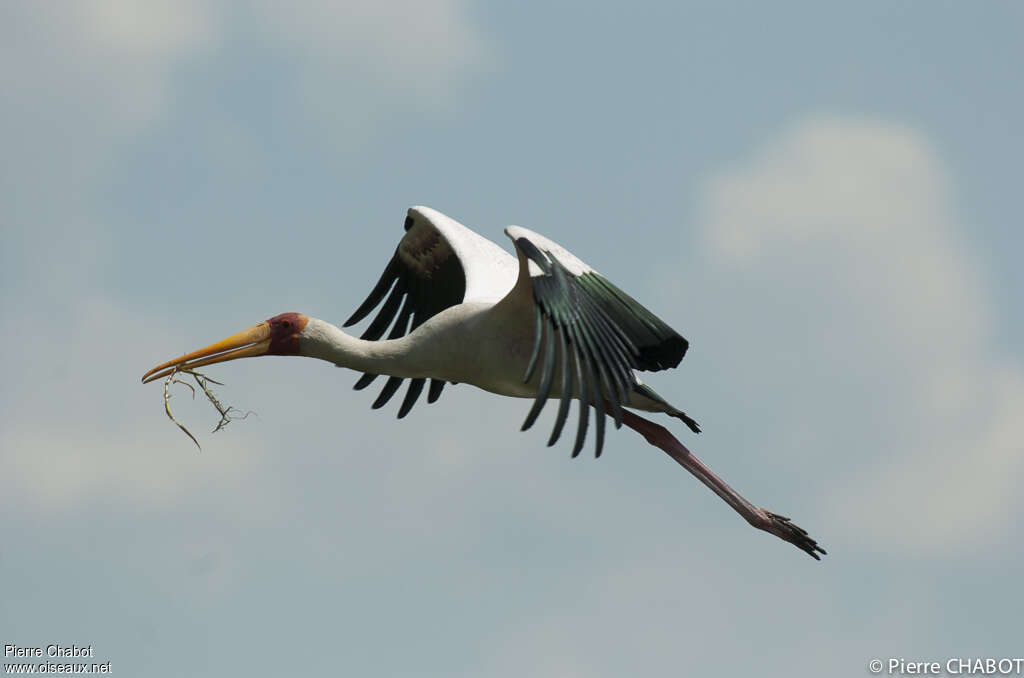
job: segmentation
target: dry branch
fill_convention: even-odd
[[[243,414],[236,408],[232,406],[224,406],[216,397],[210,388],[210,384],[224,386],[221,382],[212,379],[194,370],[175,368],[167,377],[164,383],[164,402],[166,415],[196,444],[197,448],[201,451],[201,446],[196,438],[172,413],[170,407],[170,388],[172,384],[180,384],[189,388],[194,400],[196,391],[192,384],[177,378],[177,374],[190,374],[209,401],[219,413],[220,419],[212,431],[214,433],[221,430],[234,420],[247,418],[252,412],[248,411]]]

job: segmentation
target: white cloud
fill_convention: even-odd
[[[1019,413],[1024,402],[1024,375],[1017,360],[999,354],[991,340],[993,322],[985,276],[950,202],[951,182],[935,149],[923,134],[907,126],[869,120],[818,117],[794,125],[745,164],[715,177],[706,187],[702,229],[716,275],[733,278],[743,296],[721,301],[724,309],[744,315],[735,330],[756,338],[760,358],[742,369],[763,374],[762,384],[782,385],[782,400],[767,399],[777,427],[792,422],[803,429],[805,442],[793,455],[829,455],[835,466],[831,476],[817,481],[828,493],[834,523],[871,550],[905,548],[918,553],[945,552],[1006,539],[1016,509],[1015,480],[1024,470]]]
[[[0,50],[0,71],[12,94],[3,116],[19,123],[14,141],[28,136],[34,142],[35,158],[75,160],[70,151],[102,151],[102,147],[76,148],[80,142],[106,142],[112,137],[130,137],[167,107],[169,76],[180,61],[206,47],[214,37],[212,19],[202,3],[153,1],[147,3],[119,2],[43,3],[11,3],[4,6],[7,13]],[[53,141],[64,142],[66,154],[47,154]]]
[[[246,127],[235,113],[203,108],[218,105],[194,96],[195,73],[211,74],[213,88],[221,81],[267,79],[264,95],[288,99],[280,108],[299,139],[304,127],[313,127],[317,143],[352,149],[391,125],[410,124],[423,112],[442,114],[458,110],[458,89],[487,61],[485,46],[461,1],[380,3],[368,2],[233,5],[226,3],[115,0],[68,3],[5,3],[0,9],[0,79],[7,95],[0,113],[5,159],[0,176],[6,206],[4,268],[18,270],[25,260],[53,262],[50,269],[69,272],[64,278],[81,281],[101,266],[109,230],[96,210],[123,181],[123,155],[152,127],[176,114],[186,121],[180,133],[191,141],[195,162],[213,168],[229,163],[231,173],[243,176],[250,166],[271,162],[251,149],[259,148],[268,130]]]
[[[124,146],[167,113],[174,104],[172,81],[177,66],[210,46],[214,36],[212,18],[202,2],[158,2],[138,3],[121,0],[110,2],[40,3],[4,3],[0,11],[0,82],[4,82],[5,104],[0,110],[5,162],[0,167],[0,186],[6,210],[4,222],[5,248],[0,254],[6,271],[14,271],[15,284],[4,288],[16,297],[3,303],[31,305],[33,294],[47,295],[47,304],[71,286],[86,284],[102,266],[109,229],[96,215],[97,187],[109,190],[110,171],[116,170]]]
[[[301,66],[298,72],[310,101],[331,101],[340,109],[363,108],[366,103],[351,97],[346,80],[356,78],[380,94],[400,96],[404,107],[421,110],[447,110],[454,107],[451,101],[456,87],[466,75],[478,70],[486,55],[483,42],[469,20],[463,2],[456,0],[426,3],[406,0],[398,2],[303,3],[282,11],[281,5],[269,1],[260,7],[264,31],[291,53]],[[338,91],[324,91],[323,82],[339,82]]]
[[[417,110],[448,110],[456,88],[486,60],[486,48],[460,1],[378,3],[374,2],[304,3],[286,7],[269,2],[239,8],[228,4],[152,0],[143,3],[114,0],[66,4],[14,3],[4,5],[0,72],[10,95],[4,116],[16,115],[22,124],[89,139],[109,134],[127,137],[177,103],[170,97],[173,72],[190,58],[218,56],[215,48],[237,49],[230,41],[246,34],[293,68],[289,74],[301,80],[304,94],[293,106],[344,115],[346,108],[378,114],[399,95],[405,107]],[[337,82],[337,89],[325,88],[323,82]],[[361,84],[351,93],[353,80]]]

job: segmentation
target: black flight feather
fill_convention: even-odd
[[[407,264],[401,255],[402,243],[397,249],[369,295],[345,323],[345,328],[362,320],[387,297],[376,316],[360,337],[365,340],[379,340],[391,325],[387,339],[397,339],[413,331],[436,314],[464,301],[466,289],[465,273],[459,260],[444,241],[444,246],[449,252],[429,272]],[[421,395],[425,383],[425,379],[412,379],[398,412],[399,419],[406,416]],[[373,403],[373,409],[380,408],[391,399],[404,379],[399,377],[389,377],[382,390]],[[427,398],[428,403],[435,402],[441,395],[445,381],[432,379]],[[365,389],[378,375],[365,372],[354,385],[355,390]],[[416,223],[407,216],[403,226],[408,232]],[[411,251],[406,256],[418,256],[419,252]]]
[[[677,366],[688,348],[687,341],[634,299],[592,270],[575,276],[552,252],[542,250],[527,237],[518,237],[514,243],[542,272],[531,279],[536,312],[536,328],[533,349],[523,382],[529,382],[537,366],[541,364],[541,376],[535,400],[522,427],[525,431],[534,423],[550,394],[556,354],[560,356],[561,388],[559,409],[548,445],[558,441],[567,417],[569,400],[576,398],[580,404],[579,421],[572,455],[577,456],[582,447],[588,426],[590,407],[595,408],[596,426],[595,456],[599,456],[604,444],[606,402],[617,428],[622,424],[623,406],[640,386],[633,370],[659,370]],[[678,416],[689,424],[692,420],[680,412]]]

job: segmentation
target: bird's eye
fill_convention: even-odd
[[[286,320],[284,321],[282,321],[282,323],[283,327],[288,328],[290,327],[290,322]]]
[[[407,216],[404,223],[404,230],[408,231],[413,225],[413,220],[411,216]]]

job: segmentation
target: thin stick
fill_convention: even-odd
[[[227,426],[227,424],[236,419],[246,419],[253,411],[248,411],[243,415],[234,417],[230,416],[232,412],[241,412],[236,408],[222,405],[209,388],[208,384],[211,383],[219,385],[223,384],[200,373],[192,370],[183,370],[191,374],[210,402],[214,405],[221,417],[218,423],[212,431],[213,434]]]
[[[201,447],[197,440],[186,427],[175,418],[171,411],[169,403],[171,395],[168,389],[172,383],[177,383],[186,385],[192,390],[194,398],[194,388],[189,384],[173,378],[179,370],[175,367],[164,382],[164,397],[165,411],[168,417],[196,444],[197,448],[201,451]]]

